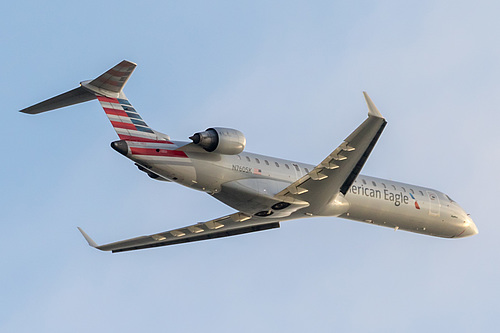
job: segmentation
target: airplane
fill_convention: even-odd
[[[447,195],[434,189],[362,175],[360,172],[384,129],[387,123],[367,93],[363,92],[368,108],[368,116],[345,140],[317,165],[313,165],[244,151],[247,139],[239,130],[220,127],[211,127],[188,138],[192,141],[175,141],[168,136],[149,127],[126,97],[123,88],[137,65],[125,60],[95,79],[81,82],[79,87],[19,111],[28,114],[36,114],[96,99],[100,102],[120,140],[111,143],[112,148],[132,161],[139,169],[155,180],[176,183],[208,194],[238,211],[226,216],[163,232],[99,245],[78,227],[81,233],[90,246],[103,251],[122,252],[198,241],[279,228],[281,222],[301,218],[332,216],[426,235],[447,238],[460,238],[477,234],[478,230],[470,216],[454,201]]]

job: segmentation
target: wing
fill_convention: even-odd
[[[310,210],[312,214],[318,214],[320,212],[340,193],[345,195],[351,185],[358,175],[381,134],[387,122],[377,109],[366,92],[363,92],[369,109],[368,118],[353,132],[325,159],[306,175],[293,183],[277,194],[276,197],[284,201],[289,202],[292,200],[302,200],[310,203]]]
[[[217,238],[230,236],[259,231],[280,227],[279,221],[252,216],[239,212],[231,215],[181,228],[146,236],[142,236],[103,245],[97,245],[82,229],[78,228],[91,247],[104,251],[121,252],[148,248],[164,246]]]

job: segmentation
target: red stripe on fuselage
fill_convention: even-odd
[[[128,141],[139,142],[157,143],[172,144],[174,143],[170,141],[152,139],[148,138],[133,136],[126,135],[122,134],[119,134],[120,139]]]
[[[111,121],[113,127],[118,128],[128,129],[133,130],[137,130],[134,124]]]
[[[188,156],[182,151],[172,150],[160,149],[140,148],[134,147],[130,147],[130,149],[133,155],[142,155],[155,156],[174,157],[187,158]]]

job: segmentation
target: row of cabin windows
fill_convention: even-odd
[[[293,164],[296,170],[300,171],[299,165]],[[246,156],[246,160],[251,163],[251,158],[248,156]],[[409,191],[413,194],[415,194],[415,191],[409,187]],[[264,160],[265,165],[270,165],[270,164],[268,160]],[[367,183],[365,179],[361,179],[362,182],[365,186]],[[401,187],[401,190],[406,193],[407,191],[405,187]],[[421,196],[425,196],[424,195],[423,191],[420,190],[418,191]],[[377,187],[377,183],[374,181],[372,181],[372,185],[376,187]],[[391,185],[392,189],[397,191],[397,189],[395,185]],[[259,164],[261,163],[259,159],[255,158],[256,163]],[[385,190],[387,187],[385,183],[381,183]],[[280,167],[279,163],[275,162],[275,167]],[[309,172],[308,168],[304,168],[305,172],[309,174]],[[285,163],[285,168],[290,169],[289,165]],[[241,161],[241,157],[239,154],[238,157]],[[453,202],[453,200],[449,198],[450,201]]]
[[[292,165],[297,169],[295,170],[300,172],[300,168],[298,165],[294,164]],[[246,160],[249,162],[251,162],[251,158],[249,156],[245,156]],[[259,164],[262,162],[258,159],[260,158],[255,158],[256,163]],[[264,160],[264,163],[269,166],[270,164],[268,160]],[[278,162],[275,162],[275,166],[279,168],[280,166]],[[288,164],[284,164],[287,169],[290,169],[290,167]],[[305,172],[308,173],[310,173],[309,172],[308,168],[304,168]],[[239,154],[238,157],[241,161],[241,157]]]
[[[293,164],[296,170],[300,171],[299,165]],[[415,191],[409,187],[409,191],[413,194],[415,194]],[[251,158],[248,156],[246,156],[247,161],[251,163]],[[362,182],[365,186],[367,183],[365,179],[361,179]],[[405,187],[401,187],[401,190],[406,193],[407,191]],[[425,196],[424,195],[423,191],[420,190],[418,191],[421,196]],[[261,163],[259,159],[255,157],[255,161],[259,164]],[[372,185],[376,187],[377,185],[376,181],[372,181]],[[392,189],[397,191],[397,189],[395,185],[391,185]],[[269,161],[268,160],[264,160],[264,161],[266,165],[270,165]],[[386,190],[387,186],[385,183],[381,183],[381,184]],[[279,163],[275,162],[275,167],[280,167]],[[308,168],[304,168],[305,172],[309,174],[309,172]],[[286,169],[290,169],[289,165],[285,164]],[[241,155],[238,155],[238,158],[241,159]],[[450,201],[452,201],[453,202],[454,201],[450,199]]]
[[[398,190],[396,186],[395,185],[391,185],[392,189],[397,191]],[[415,192],[413,189],[409,188],[409,192],[410,192],[413,194],[415,194]],[[361,179],[362,182],[365,186],[367,183],[365,179]],[[401,187],[401,190],[406,193],[407,191],[405,187]],[[421,196],[425,196],[424,195],[423,191],[420,190],[418,191]],[[376,187],[377,185],[378,184],[374,181],[372,181],[372,185]],[[385,190],[387,187],[385,183],[381,183],[382,187],[383,186]]]

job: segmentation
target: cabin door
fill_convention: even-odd
[[[429,215],[434,216],[439,216],[440,214],[440,204],[438,196],[435,192],[429,191],[427,191],[427,192],[429,199],[430,204],[429,207]]]

